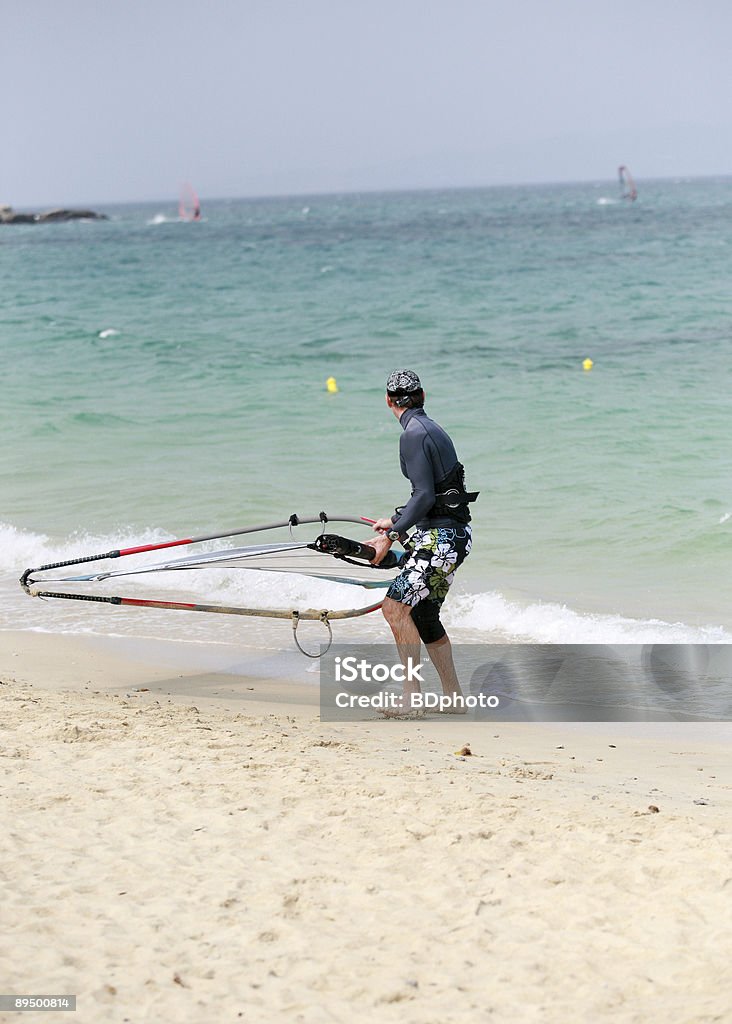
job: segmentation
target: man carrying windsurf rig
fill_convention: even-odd
[[[454,445],[446,431],[426,414],[424,407],[425,393],[419,377],[413,370],[394,370],[386,384],[386,403],[402,429],[399,450],[401,470],[411,483],[411,497],[405,506],[398,508],[391,517],[377,520],[373,528],[380,536],[371,544],[377,552],[372,564],[380,564],[394,541],[400,541],[407,552],[400,565],[401,572],[390,585],[381,610],[392,631],[402,663],[406,667],[419,661],[420,641],[425,643],[431,661],[439,674],[444,694],[452,699],[451,709],[456,713],[464,712],[461,691],[454,664],[451,644],[440,618],[440,610],[458,568],[470,553],[472,542],[469,503],[477,499],[478,492],[466,492],[463,466],[458,460]],[[406,672],[401,713],[412,711],[412,694],[420,692],[419,682],[410,678]]]

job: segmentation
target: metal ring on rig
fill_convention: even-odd
[[[297,631],[300,621],[300,614],[296,611],[292,611],[292,618],[293,637],[296,645],[302,654],[312,659],[318,659],[325,655],[331,646],[333,641],[332,627],[328,619],[328,614],[325,610],[321,615],[319,621],[323,623],[328,629],[329,638],[328,643],[324,650],[317,654],[313,654],[305,650],[300,643],[297,635]]]

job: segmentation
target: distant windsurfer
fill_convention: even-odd
[[[179,219],[186,221],[201,221],[201,205],[198,196],[190,183],[182,184],[179,201]]]
[[[394,371],[387,381],[386,404],[398,420],[403,431],[400,438],[400,461],[402,472],[410,481],[413,490],[409,501],[391,517],[379,519],[373,526],[379,536],[372,544],[376,551],[375,564],[381,562],[394,541],[400,540],[406,550],[400,574],[390,585],[382,610],[393,634],[405,672],[402,711],[408,713],[413,707],[412,694],[420,692],[419,682],[413,680],[408,668],[419,663],[420,642],[424,642],[431,660],[439,674],[444,694],[452,699],[451,709],[458,713],[464,711],[449,638],[440,620],[440,609],[458,568],[470,552],[472,541],[469,504],[478,495],[466,493],[463,469],[449,435],[424,411],[425,394],[418,374],[407,369]]]
[[[627,166],[621,165],[618,169],[618,174],[621,193],[621,198],[625,200],[635,201],[638,195],[635,183]]]

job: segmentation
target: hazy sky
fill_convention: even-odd
[[[0,0],[3,52],[0,61],[1,129],[0,200],[15,206],[177,198],[180,181],[191,180],[202,197],[614,178],[617,164],[627,163],[636,178],[732,173],[732,0],[355,0]]]

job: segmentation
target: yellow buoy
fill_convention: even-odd
[[[593,367],[593,362],[591,358],[586,358],[582,363],[584,371],[590,371]]]
[[[326,384],[327,391],[330,393],[337,393],[339,389],[338,388],[336,379],[332,376],[327,379]]]

